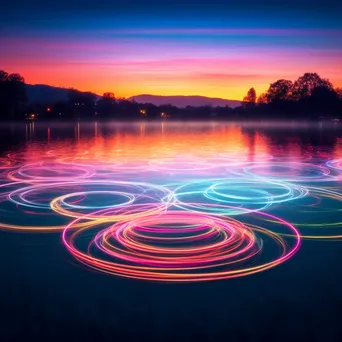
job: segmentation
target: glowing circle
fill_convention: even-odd
[[[253,211],[258,211],[266,209],[275,203],[280,203],[304,197],[307,193],[307,189],[298,185],[282,182],[275,182],[263,180],[233,179],[225,178],[227,179],[215,179],[189,182],[176,187],[173,193],[173,198],[167,201],[173,201],[173,205],[183,210],[193,211],[203,213],[219,215],[240,215],[243,211],[234,209],[235,207],[244,208]]]
[[[8,178],[14,181],[33,183],[41,182],[73,181],[77,179],[84,179],[89,178],[94,174],[93,170],[79,165],[58,163],[40,163],[38,164],[28,164],[21,167],[19,169],[9,173]]]
[[[342,239],[342,192],[331,189],[314,187],[308,187],[309,193],[306,197],[294,203],[287,203],[279,208],[278,210],[273,211],[286,216],[289,222],[290,222],[297,227],[300,234],[303,239],[338,240]]]
[[[265,270],[281,263],[290,258],[298,250],[300,243],[300,237],[294,226],[281,219],[266,213],[257,213],[264,219],[271,219],[284,226],[295,238],[292,243],[285,240],[285,238],[266,229],[243,223],[231,218],[221,218],[195,213],[171,210],[155,215],[147,215],[127,221],[121,221],[102,228],[103,222],[99,221],[88,221],[87,217],[80,217],[67,226],[63,233],[63,240],[70,253],[81,262],[94,269],[111,274],[124,277],[155,281],[172,282],[187,282],[217,280],[244,276]],[[260,257],[264,248],[263,239],[266,239],[268,244],[273,244],[278,255],[266,260]],[[83,239],[92,236],[84,252],[78,245],[78,239]],[[84,220],[89,222],[87,227],[76,230],[72,227]],[[91,215],[109,217],[111,208]],[[245,265],[247,261],[252,262],[249,267]]]
[[[242,172],[238,172],[236,173],[247,176],[262,179],[273,180],[279,180],[287,182],[301,182],[324,181],[331,181],[335,179],[330,173],[330,169],[324,166],[306,163],[292,162],[290,161],[285,163],[283,162],[274,163],[270,162],[264,163],[252,163],[244,167]]]

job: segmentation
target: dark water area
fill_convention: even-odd
[[[342,124],[329,122],[289,123],[162,122],[150,123],[54,123],[27,122],[0,125],[0,270],[2,277],[0,284],[0,341],[7,341],[179,341],[342,341],[342,291]],[[96,239],[96,234],[114,225],[121,234]],[[123,224],[130,224],[129,228],[120,230]],[[136,265],[140,271],[131,271]],[[151,214],[143,216],[147,209]]]

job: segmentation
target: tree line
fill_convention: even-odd
[[[250,89],[244,98],[244,102],[242,108],[242,112],[248,116],[255,114],[267,117],[274,115],[287,118],[327,118],[331,117],[338,118],[342,118],[342,88],[334,88],[331,82],[327,79],[322,78],[316,73],[306,73],[293,82],[289,80],[282,79],[270,84],[266,93],[261,93],[258,98],[254,88]]]
[[[316,73],[306,73],[294,82],[282,79],[270,84],[266,93],[262,93],[258,97],[254,88],[250,89],[239,107],[233,109],[227,106],[223,107],[213,107],[209,106],[180,108],[170,105],[156,106],[150,103],[140,104],[134,101],[118,98],[111,92],[106,92],[101,96],[88,92],[82,92],[73,88],[67,89],[67,100],[53,103],[40,103],[28,104],[25,81],[20,74],[10,74],[0,69],[0,119],[5,120],[27,119],[56,120],[70,120],[95,119],[110,120],[115,119],[126,120],[167,118],[176,119],[257,119],[261,118],[270,119],[286,118],[299,119],[342,118],[342,88],[335,89],[329,80],[322,78]]]

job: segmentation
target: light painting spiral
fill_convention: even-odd
[[[286,158],[286,151],[277,151],[274,156],[266,151],[249,154],[248,150],[237,146],[228,151],[223,140],[220,144],[207,140],[198,149],[176,142],[171,144],[151,142],[140,147],[122,135],[111,149],[98,148],[87,142],[72,146],[65,144],[61,147],[51,146],[43,151],[10,152],[0,158],[0,228],[7,231],[43,233],[56,232],[62,235],[63,243],[72,256],[89,268],[121,277],[162,282],[190,282],[228,279],[256,273],[278,265],[295,255],[303,239],[342,240],[341,208],[342,198],[342,159],[325,151],[306,152],[296,159]]]
[[[221,218],[195,213],[171,210],[160,214],[140,217],[127,221],[122,221],[103,227],[102,222],[90,221],[87,226],[81,229],[74,229],[74,225],[83,220],[88,221],[86,216],[77,219],[67,226],[63,233],[63,240],[67,248],[74,257],[91,268],[107,273],[124,277],[155,281],[170,282],[188,282],[217,280],[238,277],[256,273],[275,266],[285,261],[295,254],[300,245],[300,235],[294,226],[287,222],[270,214],[258,213],[261,218],[276,220],[280,224],[291,234],[295,235],[297,239],[288,241],[283,237],[265,228],[243,223],[231,218]],[[277,255],[272,254],[271,259],[265,257],[264,248],[277,251]],[[110,210],[97,212],[98,217],[111,215]],[[87,238],[88,238],[87,248],[81,248]]]

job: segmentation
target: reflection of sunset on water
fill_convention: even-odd
[[[18,148],[4,152],[0,162],[1,177],[0,228],[8,231],[45,232],[59,232],[63,234],[63,242],[68,251],[80,262],[96,270],[118,276],[148,280],[172,282],[188,282],[226,279],[253,274],[279,265],[295,255],[303,239],[340,240],[342,235],[339,219],[342,189],[340,183],[342,172],[341,146],[337,130],[325,131],[325,135],[316,127],[304,123],[295,128],[283,130],[281,125],[260,125],[218,122],[187,123],[162,121],[134,123],[92,123],[78,122],[74,125],[34,123],[16,126],[11,129],[24,129],[23,144]],[[79,240],[87,244],[87,249],[81,248]]]

